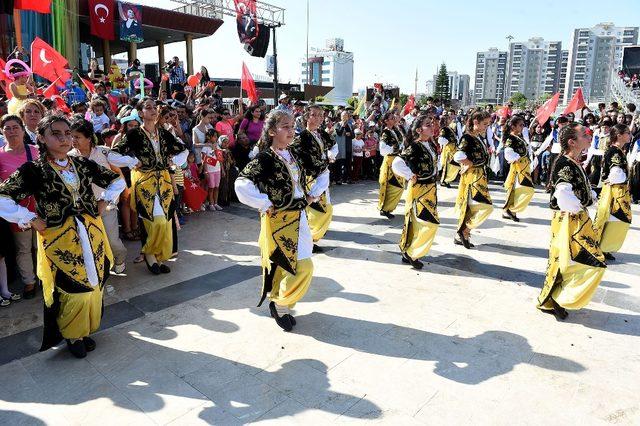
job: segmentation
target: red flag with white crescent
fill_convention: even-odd
[[[95,36],[105,40],[115,40],[115,30],[114,17],[116,17],[115,10],[115,0],[89,0],[90,33]]]
[[[195,211],[199,211],[207,196],[207,192],[203,189],[196,183],[188,178],[189,177],[184,177],[184,185],[183,201],[191,210]]]
[[[43,90],[42,94],[46,99],[50,99],[54,96],[56,95],[60,95],[60,93],[56,85],[57,84],[59,83],[59,79],[56,79],[52,84],[45,89]]]
[[[37,36],[31,44],[31,56],[32,72],[52,82],[59,78],[62,83],[66,83],[71,78],[71,74],[67,71],[68,61],[59,52]]]

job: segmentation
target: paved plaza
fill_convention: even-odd
[[[455,189],[439,189],[440,231],[420,273],[401,263],[397,244],[402,226],[402,204],[391,222],[377,215],[377,182],[331,188],[335,209],[330,231],[321,243],[326,252],[314,256],[315,276],[308,294],[296,308],[297,326],[292,333],[284,333],[268,315],[267,307],[256,308],[261,283],[257,242],[259,224],[256,212],[237,205],[222,212],[193,214],[180,233],[180,255],[171,264],[172,274],[152,277],[143,265],[131,263],[140,245],[130,242],[126,277],[112,277],[107,284],[102,330],[94,336],[98,347],[83,360],[73,358],[64,347],[38,354],[42,325],[40,299],[23,301],[0,311],[0,425],[161,424],[317,424],[374,422],[397,425],[428,424],[578,424],[640,424],[640,245],[638,224],[633,225],[617,261],[610,265],[592,303],[563,322],[534,308],[545,272],[550,231],[549,196],[539,189],[520,223],[503,220],[498,208],[472,238],[477,248],[470,251],[453,245]],[[491,186],[495,206],[502,206],[505,194],[501,187]],[[633,207],[637,224],[638,205]]]

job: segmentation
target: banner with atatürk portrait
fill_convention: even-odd
[[[250,44],[254,42],[258,36],[259,30],[257,15],[257,8],[255,0],[234,0],[235,7],[237,15],[237,29],[240,42],[246,44]]]
[[[118,2],[118,9],[120,17],[120,40],[130,42],[140,43],[144,41],[142,27],[142,9],[140,5],[123,2]]]

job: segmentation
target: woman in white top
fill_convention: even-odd
[[[317,201],[327,187],[317,187],[307,193],[306,174],[302,160],[296,156],[288,149],[295,135],[293,116],[286,111],[273,110],[266,119],[260,143],[261,151],[243,170],[234,185],[239,201],[261,212],[261,231],[259,241],[263,271],[263,287],[259,307],[269,293],[271,315],[283,330],[291,331],[296,322],[290,311],[308,290],[313,274],[312,252],[313,240],[305,208],[309,204]]]

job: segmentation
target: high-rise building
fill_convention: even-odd
[[[569,100],[577,88],[582,87],[586,102],[599,102],[608,100],[612,72],[621,68],[623,47],[638,43],[638,27],[617,27],[612,23],[601,23],[591,28],[579,28],[574,30],[569,48],[567,81],[564,99]]]
[[[561,41],[546,41],[542,38],[536,37],[524,42],[511,42],[507,65],[507,77],[505,87],[505,98],[510,98],[514,93],[519,92],[529,99],[537,99],[544,94],[555,94],[559,89],[559,84],[561,64]]]
[[[568,64],[569,50],[561,50],[561,61],[559,79],[559,85],[558,89],[560,93],[560,102],[564,102],[565,91],[566,89],[566,84],[568,68]]]
[[[470,104],[469,94],[470,84],[470,76],[466,74],[460,74],[455,71],[448,71],[450,99],[459,101],[461,107]],[[435,85],[433,82],[437,81],[437,75],[433,75],[433,80],[428,81],[426,85],[432,84],[431,95],[435,90]]]
[[[325,49],[313,49],[309,57],[308,64],[306,58],[301,61],[301,84],[307,84],[325,86],[332,86],[335,88],[325,96],[328,102],[343,103],[352,95],[353,89],[353,73],[354,57],[353,52],[344,52],[344,40],[337,38],[327,40]]]
[[[507,51],[500,51],[496,48],[491,48],[487,51],[477,53],[474,87],[474,103],[483,103],[500,104],[504,103],[504,88],[507,60]]]
[[[431,96],[434,94],[435,90],[435,86],[434,81],[436,80],[429,80],[426,82],[425,91],[425,95],[427,96]]]

